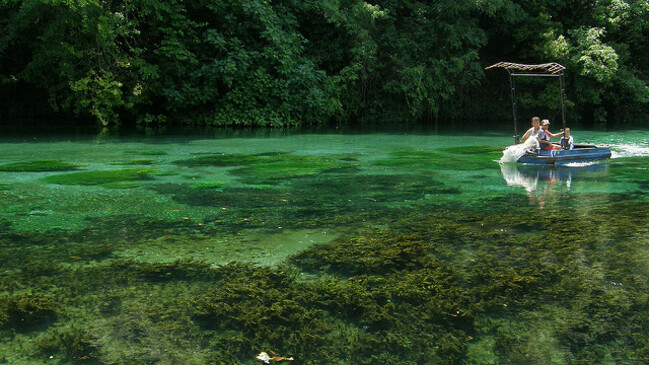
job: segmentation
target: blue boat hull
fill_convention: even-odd
[[[518,159],[518,163],[550,165],[560,166],[568,163],[581,162],[588,162],[611,158],[611,152],[610,148],[606,146],[584,145],[575,145],[574,150],[551,150],[549,151],[541,150],[537,153],[529,152]]]

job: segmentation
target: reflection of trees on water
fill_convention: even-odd
[[[608,170],[608,165],[594,164],[575,166],[564,166],[558,167],[554,166],[540,165],[508,164],[501,164],[501,171],[508,186],[519,186],[525,188],[529,197],[531,203],[538,204],[542,210],[547,200],[556,198],[559,199],[571,189],[573,182],[592,177],[594,173]]]

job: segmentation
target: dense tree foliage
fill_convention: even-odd
[[[0,0],[0,101],[4,118],[65,116],[109,125],[122,123],[163,124],[283,126],[337,122],[370,123],[433,122],[496,122],[508,119],[509,105],[506,74],[482,72],[485,66],[501,60],[526,63],[555,61],[567,66],[569,120],[589,125],[639,125],[649,117],[649,57],[645,51],[649,26],[649,1],[632,0],[539,0],[516,2],[509,0],[364,1],[356,0],[211,0],[187,1],[128,0],[99,2],[91,0]],[[557,85],[531,80],[521,86],[522,110],[556,117],[558,110]]]

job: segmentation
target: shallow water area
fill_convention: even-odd
[[[260,351],[293,358],[292,364],[476,364],[503,363],[556,364],[634,362],[649,358],[649,189],[649,145],[644,131],[574,133],[579,142],[611,145],[614,158],[600,162],[554,167],[499,163],[511,139],[506,132],[480,135],[417,133],[296,133],[277,131],[263,134],[122,136],[110,135],[0,136],[0,364],[255,364]]]

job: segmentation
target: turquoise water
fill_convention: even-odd
[[[507,133],[492,133],[479,136],[422,134],[306,134],[273,132],[264,136],[239,135],[127,137],[101,135],[0,137],[0,364],[253,364],[259,352],[294,358],[291,364],[387,364],[618,363],[649,359],[649,241],[647,196],[649,159],[647,131],[573,132],[576,141],[610,145],[613,151],[612,160],[559,168],[499,164],[503,149],[512,142]]]

